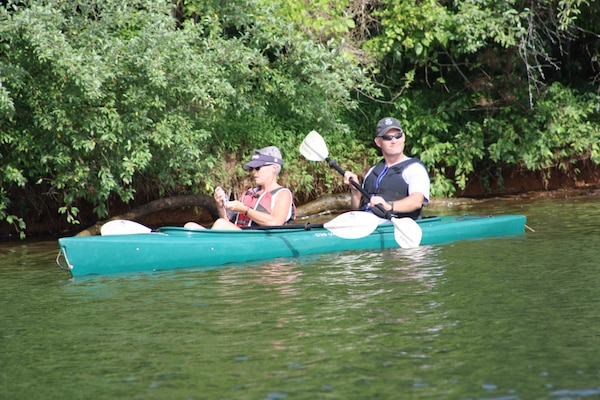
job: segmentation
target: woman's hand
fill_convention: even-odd
[[[236,200],[231,200],[233,201],[227,201],[224,206],[227,210],[240,213],[240,212],[244,212],[246,210],[246,206],[242,203],[241,202]]]
[[[226,206],[228,202],[228,196],[225,192],[221,187],[217,187],[215,190],[214,194],[214,198],[219,208],[223,207],[227,207]]]

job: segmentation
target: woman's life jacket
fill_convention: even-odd
[[[271,214],[274,207],[277,194],[282,190],[286,190],[292,195],[291,191],[287,188],[283,187],[278,188],[270,192],[265,192],[259,195],[257,193],[260,187],[255,187],[244,192],[240,200],[245,205],[255,210]],[[236,213],[229,220],[239,227],[247,227],[256,223],[243,213]],[[285,224],[287,224],[296,219],[296,207],[293,201],[293,195],[292,200]]]

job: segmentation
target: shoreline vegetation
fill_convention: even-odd
[[[154,228],[162,226],[179,226],[193,218],[209,227],[216,214],[212,198],[203,194],[198,196],[183,196],[176,198],[158,199],[152,202],[135,207],[122,206],[122,211],[105,220],[96,220],[92,217],[80,226],[68,225],[64,223],[60,225],[55,222],[37,221],[28,217],[28,238],[34,240],[42,238],[56,238],[66,236],[98,234],[103,223],[110,219],[131,219]],[[507,187],[487,193],[482,187],[468,188],[456,197],[432,197],[429,208],[444,207],[450,208],[492,201],[517,201],[534,200],[542,198],[564,198],[582,196],[600,196],[600,171],[591,169],[586,173],[581,173],[575,180],[573,177],[556,175],[547,182],[535,178],[530,174],[514,174],[506,180]],[[297,222],[309,221],[314,223],[325,222],[335,213],[343,212],[349,210],[350,198],[349,193],[339,193],[335,194],[326,194],[298,206]],[[5,223],[0,223],[0,241],[19,240],[12,227]]]
[[[432,198],[478,198],[597,185],[600,166],[600,2],[585,0],[514,0],[510,1],[474,0],[419,2],[408,0],[341,0],[302,2],[295,0],[153,0],[117,1],[7,0],[0,5],[0,235],[24,237],[45,234],[70,234],[144,206],[203,211],[196,218],[211,221],[209,198],[218,185],[235,194],[252,185],[242,165],[254,149],[277,144],[285,159],[281,182],[294,190],[297,205],[347,191],[340,178],[324,164],[299,158],[298,149],[307,133],[315,129],[324,137],[332,156],[344,169],[363,173],[380,158],[372,140],[376,122],[387,115],[398,118],[406,134],[406,154],[420,158],[430,172]]]

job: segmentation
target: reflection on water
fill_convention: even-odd
[[[18,398],[245,399],[309,398],[378,399],[600,399],[600,306],[600,278],[597,263],[600,240],[600,204],[592,197],[523,202],[501,201],[456,209],[428,208],[428,214],[525,214],[535,231],[517,237],[453,243],[442,246],[367,252],[348,252],[215,269],[144,273],[72,280],[53,263],[58,249],[56,242],[0,243],[0,399]]]
[[[297,295],[297,290],[294,285],[301,279],[302,271],[294,268],[295,263],[287,261],[269,261],[255,267],[247,268],[233,268],[225,269],[223,274],[220,276],[223,289],[226,291],[231,290],[235,290],[236,285],[246,285],[249,283],[253,283],[257,285],[263,286],[268,290],[273,290],[283,297]]]

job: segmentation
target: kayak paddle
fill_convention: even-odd
[[[300,145],[300,152],[305,158],[311,161],[327,161],[328,164],[343,176],[345,175],[345,171],[333,160],[328,157],[328,148],[322,136],[318,132],[313,130],[306,137]],[[370,200],[370,194],[357,182],[351,179],[351,182],[355,188],[359,190],[366,200]]]
[[[133,221],[127,220],[112,220],[102,225],[101,230],[101,236],[118,235],[139,234],[146,233],[150,233],[152,229],[139,223]]]
[[[401,248],[411,248],[419,246],[422,238],[422,230],[416,221],[409,217],[397,218],[392,216],[391,220],[394,225],[394,239]]]
[[[326,223],[320,224],[307,223],[305,224],[297,224],[274,226],[254,226],[243,228],[245,230],[263,230],[286,229],[299,229],[310,230],[316,228],[325,228],[335,236],[346,239],[356,239],[368,236],[376,229],[379,224],[379,218],[371,213],[360,211],[351,211],[339,215]]]
[[[285,229],[302,229],[309,230],[315,228],[324,228],[330,232],[335,236],[346,239],[356,239],[368,236],[378,227],[379,220],[374,214],[360,211],[350,211],[342,214],[323,224],[286,225],[276,226],[251,226],[243,230],[262,230]],[[152,229],[136,222],[128,220],[114,220],[108,222],[101,227],[101,235],[105,236],[112,235],[125,235],[150,233]]]
[[[328,157],[328,148],[323,138],[318,132],[313,130],[306,137],[301,144],[299,149],[302,155],[307,159],[311,161],[325,161],[343,176],[345,175],[345,171],[334,161]],[[394,227],[395,239],[399,246],[403,248],[415,247],[419,245],[422,238],[422,231],[419,225],[411,218],[399,218],[391,217]],[[354,187],[358,189],[366,200],[369,201],[370,197],[369,193],[360,185],[355,180],[350,180]],[[383,214],[386,214],[386,210],[381,207],[378,207]]]

